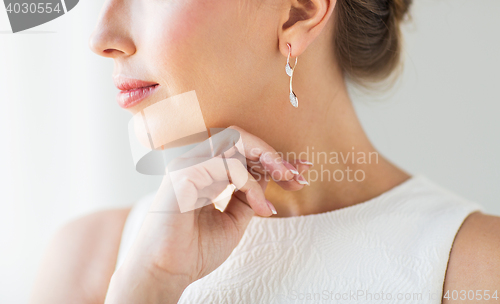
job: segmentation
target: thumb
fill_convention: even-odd
[[[239,192],[243,195],[245,194],[239,191],[236,191],[232,196],[229,202],[223,212],[229,215],[233,219],[234,223],[237,228],[239,232],[240,236],[242,236],[250,221],[255,213],[253,209],[245,202],[239,198],[238,198],[236,193]]]

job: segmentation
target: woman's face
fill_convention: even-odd
[[[271,101],[279,97],[284,107],[291,107],[288,103],[288,84],[289,78],[284,71],[285,58],[280,50],[279,44],[287,45],[285,41],[279,41],[278,32],[287,19],[290,8],[285,7],[285,1],[273,0],[107,0],[102,9],[97,26],[90,39],[90,47],[96,54],[114,59],[114,76],[121,76],[160,84],[153,94],[126,109],[135,114],[152,104],[178,94],[195,90],[207,127],[225,127],[237,123],[243,117],[251,118],[257,116],[270,106]]]

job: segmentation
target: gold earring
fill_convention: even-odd
[[[288,42],[287,45],[289,49],[286,66],[285,65],[285,70],[288,76],[290,76],[290,91],[289,96],[290,102],[296,109],[298,106],[298,99],[294,92],[293,93],[292,85],[292,81],[293,73],[297,63],[297,59],[298,57],[295,58],[295,63],[293,68],[292,69],[289,63],[289,59],[291,54],[291,46]]]

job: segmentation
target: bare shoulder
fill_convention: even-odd
[[[73,220],[63,226],[55,233],[45,251],[35,282],[31,295],[30,304],[61,303],[104,303],[106,293],[116,262],[122,231],[130,208],[112,209],[95,212]]]
[[[468,216],[457,233],[451,252],[445,279],[443,295],[446,296],[447,291],[450,299],[443,299],[443,303],[477,303],[478,301],[488,303],[498,303],[500,296],[500,217],[486,214],[479,212],[474,212]],[[455,299],[451,298],[455,289]],[[499,297],[495,299],[491,298],[494,295]]]

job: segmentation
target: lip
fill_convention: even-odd
[[[129,78],[121,76],[115,76],[113,78],[115,86],[120,90],[116,96],[118,104],[123,108],[129,108],[134,106],[157,91],[159,84],[154,82],[145,81],[137,79]]]

